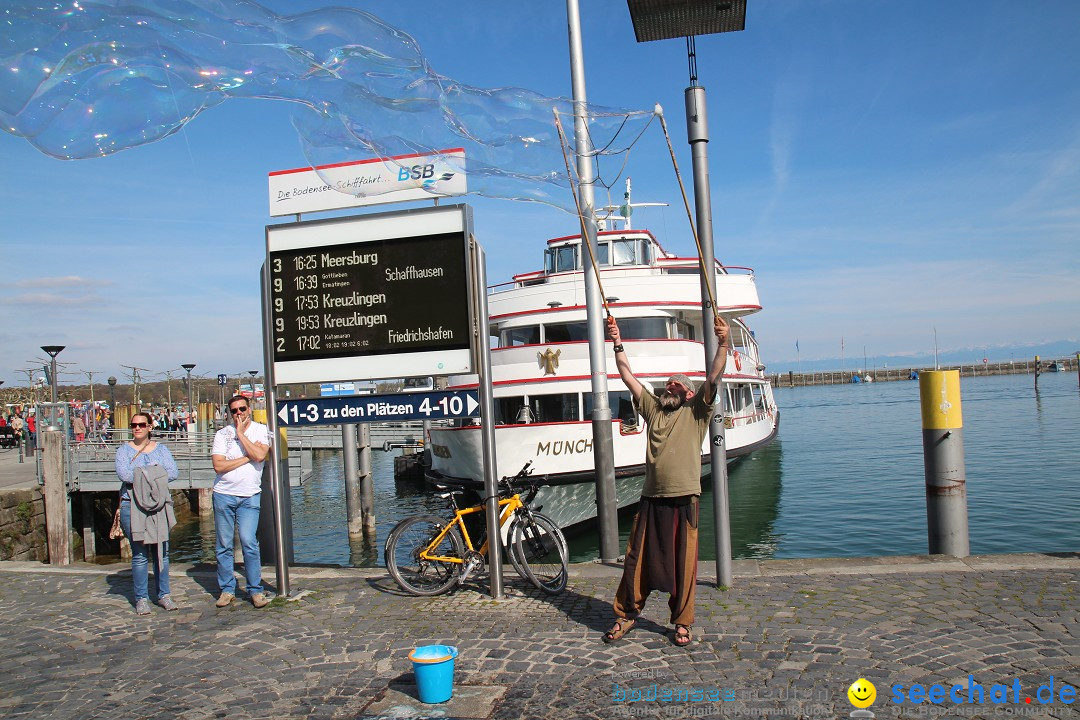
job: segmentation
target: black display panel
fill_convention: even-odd
[[[467,350],[470,344],[466,243],[463,231],[422,236],[317,246],[269,252],[271,308],[274,362],[389,354],[420,351]]]

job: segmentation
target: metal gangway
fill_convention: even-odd
[[[61,423],[65,461],[65,484],[68,492],[119,491],[121,483],[116,473],[115,458],[118,447],[129,440],[127,432],[118,430],[111,433],[99,431],[90,433],[83,442],[75,442]],[[170,483],[170,488],[178,490],[212,488],[216,476],[211,459],[213,433],[188,432],[153,438],[167,446],[175,461],[179,472],[178,479]],[[289,442],[289,486],[298,487],[312,472],[311,446],[301,441]],[[42,453],[36,454],[37,479],[39,485],[44,485]]]

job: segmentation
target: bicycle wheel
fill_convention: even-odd
[[[435,516],[419,515],[404,519],[392,530],[386,542],[384,557],[387,568],[395,581],[408,593],[420,596],[433,596],[446,592],[456,583],[461,564],[457,563],[432,561],[421,559],[420,554],[446,526],[447,521]],[[457,528],[452,528],[432,552],[441,556],[461,558],[463,554],[464,545]]]
[[[514,546],[514,538],[519,531],[517,529],[522,520],[520,515],[515,514],[505,535],[506,540],[502,547],[502,552],[504,559],[509,561],[518,575],[523,579],[527,581],[532,582],[528,576],[524,566],[520,560]]]
[[[512,545],[526,576],[536,587],[549,594],[557,594],[566,587],[568,576],[568,553],[566,540],[558,527],[547,517],[534,511],[523,516],[513,529]]]

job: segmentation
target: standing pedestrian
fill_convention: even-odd
[[[73,413],[73,417],[72,426],[75,442],[79,443],[83,442],[85,438],[86,428],[85,423],[81,416],[77,413]]]
[[[621,379],[635,400],[647,425],[646,474],[638,509],[628,543],[622,577],[613,605],[616,617],[614,625],[602,638],[607,643],[616,641],[632,628],[652,589],[669,593],[670,622],[675,625],[674,644],[685,647],[691,643],[697,573],[698,532],[702,443],[707,433],[713,411],[714,393],[725,366],[729,344],[729,326],[721,317],[714,319],[714,330],[719,344],[700,389],[684,374],[673,375],[667,380],[664,392],[657,397],[633,375],[617,322],[608,316],[608,335],[613,340],[615,360]]]
[[[221,592],[216,607],[227,607],[236,595],[236,580],[234,572],[234,528],[239,527],[247,592],[254,607],[259,608],[269,604],[262,589],[260,548],[257,535],[260,513],[261,479],[264,462],[269,452],[269,434],[266,425],[252,421],[248,398],[235,395],[228,404],[233,424],[224,427],[215,434],[212,449],[212,462],[217,475],[213,490],[218,584]]]
[[[132,575],[134,587],[136,614],[143,615],[152,613],[149,598],[149,579],[150,547],[154,547],[153,558],[155,579],[157,586],[157,603],[167,611],[179,609],[170,596],[168,540],[155,547],[144,541],[145,517],[148,509],[142,499],[141,490],[135,491],[136,469],[157,465],[164,470],[169,482],[178,478],[178,468],[168,448],[152,439],[151,415],[141,412],[133,415],[130,422],[132,440],[119,446],[115,460],[116,472],[121,482],[120,499],[120,515],[121,527],[131,546],[132,554]],[[134,510],[135,527],[133,533],[133,497],[138,506]]]

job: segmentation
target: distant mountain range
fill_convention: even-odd
[[[1063,340],[1041,344],[965,348],[938,352],[938,364],[953,366],[963,364],[981,363],[984,357],[991,363],[1019,362],[1033,360],[1036,355],[1045,360],[1059,358],[1074,357],[1080,350],[1080,340]],[[767,373],[806,372],[853,370],[863,368],[863,356],[858,356],[806,359],[790,359],[770,362],[766,356]],[[866,356],[866,369],[934,367],[935,359],[933,353],[911,353],[905,354]]]

